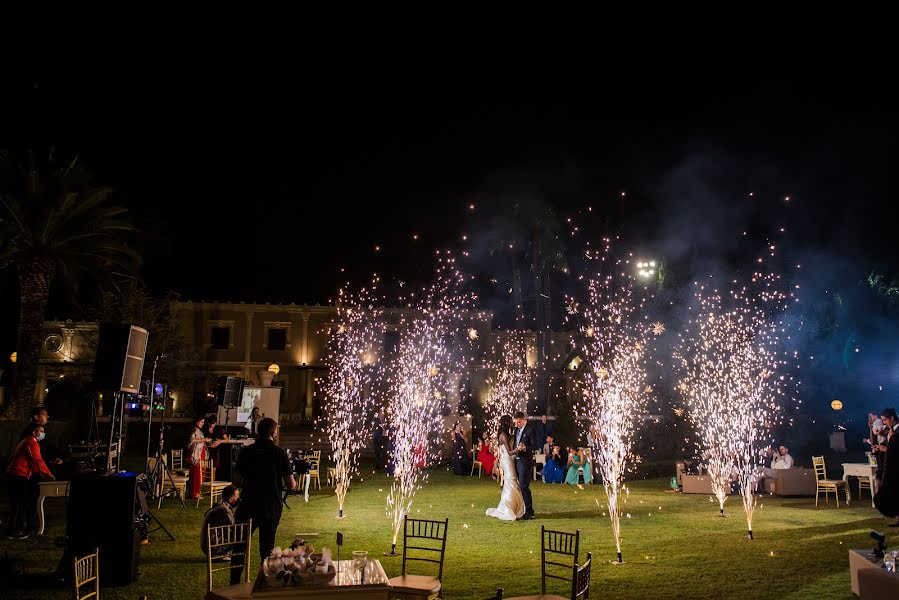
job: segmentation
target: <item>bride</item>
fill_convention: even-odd
[[[496,508],[491,508],[486,511],[487,516],[509,521],[513,521],[523,516],[525,512],[525,506],[517,478],[515,459],[518,450],[511,450],[511,444],[510,433],[512,429],[512,417],[505,415],[500,420],[498,437],[498,453],[496,459],[503,474],[503,485],[501,497],[499,504]]]

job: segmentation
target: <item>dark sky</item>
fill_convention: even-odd
[[[77,68],[40,66],[6,83],[4,145],[51,144],[80,155],[132,207],[145,257],[145,279],[155,290],[175,289],[188,299],[327,303],[343,278],[363,279],[374,269],[405,280],[428,273],[434,247],[457,247],[461,233],[480,230],[508,208],[507,190],[524,189],[545,195],[563,217],[592,204],[599,215],[595,229],[626,230],[636,243],[665,247],[655,236],[691,238],[691,223],[709,225],[707,211],[726,213],[753,189],[768,202],[792,194],[796,243],[810,247],[839,245],[863,262],[873,257],[892,262],[892,222],[887,219],[896,187],[897,99],[889,78],[893,68],[886,46],[799,35],[744,37],[723,33],[713,39],[683,34],[607,37],[598,42],[537,38],[505,42],[458,37],[451,41],[382,37],[300,41],[280,49],[143,53],[128,59],[82,61]],[[666,222],[672,214],[688,215],[679,234]],[[477,198],[477,211],[466,211],[467,203]]]

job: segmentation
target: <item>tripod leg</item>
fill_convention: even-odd
[[[151,511],[146,512],[152,520],[155,521],[158,526],[158,528],[163,530],[171,540],[171,541],[175,541],[175,537],[172,534],[162,523]]]
[[[179,501],[182,507],[182,508],[186,508],[183,497],[179,489],[175,484],[172,478],[171,473],[166,463],[161,460],[156,465],[161,465],[164,472],[165,477],[167,477],[173,491],[176,497]]]

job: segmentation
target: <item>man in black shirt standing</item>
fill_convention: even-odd
[[[274,444],[273,440],[277,425],[273,419],[265,418],[257,425],[257,438],[255,443],[244,448],[240,453],[235,468],[244,477],[240,503],[235,516],[237,523],[244,523],[252,519],[252,530],[259,529],[259,553],[260,562],[268,557],[275,545],[275,538],[282,511],[282,495],[284,484],[290,490],[295,489],[296,483],[287,454],[284,450]],[[231,584],[240,583],[243,566],[243,556],[235,556],[231,576]]]

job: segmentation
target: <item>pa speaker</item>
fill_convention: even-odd
[[[227,377],[223,376],[218,378],[217,391],[217,397],[218,401],[222,406],[232,408],[240,406],[244,383],[243,378],[237,377]]]
[[[148,338],[148,331],[142,328],[125,324],[104,324],[100,326],[98,346],[94,365],[93,382],[98,390],[138,393],[141,379]]]
[[[137,579],[140,554],[140,534],[137,527],[137,474],[132,472],[121,472],[113,475],[100,475],[76,477],[71,481],[67,506],[67,542],[66,555],[70,557],[87,555],[99,549],[101,583],[105,585],[128,585]]]

